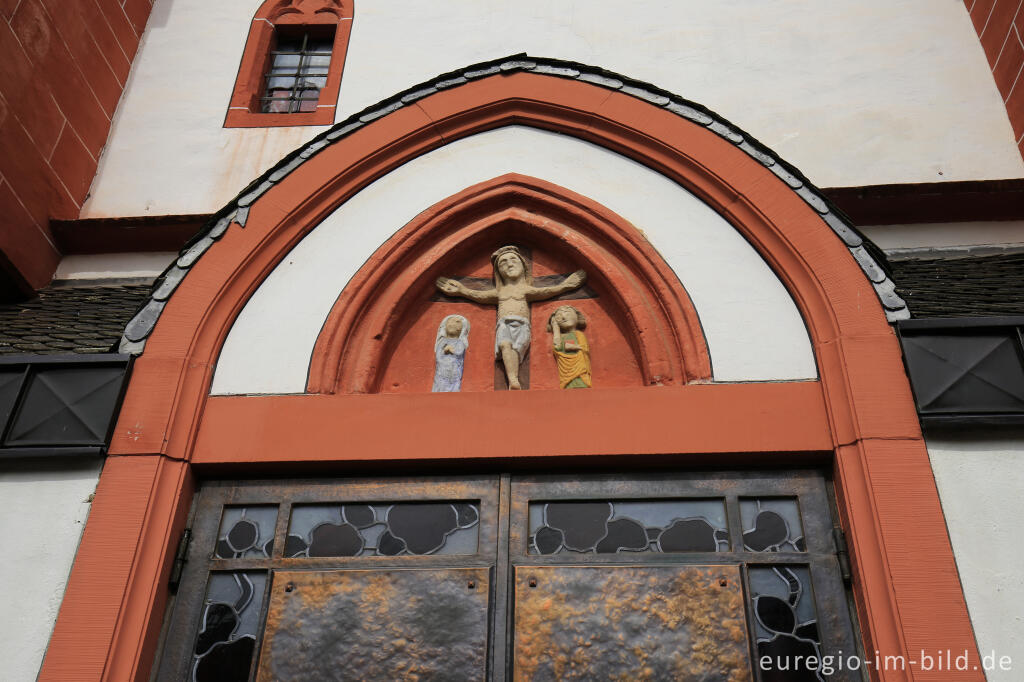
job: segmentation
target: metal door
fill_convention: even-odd
[[[861,674],[845,670],[822,674],[823,657],[858,653],[835,547],[826,480],[816,471],[769,473],[709,473],[587,476],[481,477],[270,482],[213,482],[202,485],[192,514],[193,539],[154,677],[161,680],[507,680],[617,679],[684,680],[859,680]]]

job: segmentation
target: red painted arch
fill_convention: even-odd
[[[711,379],[710,359],[695,308],[676,276],[634,226],[596,202],[545,181],[512,174],[476,185],[425,210],[378,249],[346,286],[328,316],[313,352],[307,387],[309,393],[370,393],[378,391],[386,351],[398,344],[395,338],[410,306],[422,299],[406,295],[411,291],[431,289],[433,280],[444,271],[446,261],[436,255],[469,250],[480,241],[485,249],[496,242],[488,236],[511,228],[520,240],[529,235],[572,254],[574,263],[587,265],[589,283],[600,282],[604,297],[610,299],[626,327],[646,385],[666,385]]]
[[[414,419],[423,396],[348,396],[208,397],[217,355],[231,324],[255,288],[302,237],[347,198],[400,164],[461,137],[511,124],[554,130],[612,149],[662,173],[697,195],[733,224],[754,245],[786,285],[806,320],[819,366],[820,383],[709,385],[637,389],[623,393],[592,391],[586,398],[593,409],[620,419],[595,419],[573,457],[605,454],[636,459],[659,453],[684,468],[719,446],[717,464],[740,457],[755,465],[795,462],[809,453],[832,458],[840,511],[854,558],[854,590],[867,652],[914,657],[921,648],[977,652],[930,467],[897,344],[872,287],[842,243],[803,200],[754,159],[710,131],[636,98],[585,83],[526,73],[486,77],[426,97],[344,137],[299,167],[253,205],[245,230],[232,228],[193,268],[169,302],[136,365],[111,450],[40,679],[146,679],[160,625],[175,529],[184,520],[191,470],[243,477],[257,461],[280,473],[299,460],[335,466],[364,459],[363,440],[373,444],[373,460],[381,463],[414,457],[431,462],[452,456],[447,445],[423,437],[411,455],[404,440],[359,413]],[[621,425],[632,409],[698,415],[699,422],[666,423],[661,432],[630,441],[623,438]],[[543,419],[548,402],[525,395],[477,394],[472,409],[494,411],[500,406]],[[876,680],[983,680],[982,672],[908,671],[871,671]],[[339,453],[336,426],[322,416],[334,409],[346,409],[345,436],[353,450]],[[321,415],[302,430],[302,447],[280,450],[287,438],[303,415]],[[540,450],[528,455],[533,467],[557,452]],[[479,457],[518,457],[520,452],[493,451]],[[96,615],[96,602],[121,605]],[[110,557],[113,542],[133,548]],[[745,423],[755,424],[759,432],[744,432]]]

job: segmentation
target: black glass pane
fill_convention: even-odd
[[[761,552],[803,552],[807,549],[803,537],[803,528],[798,498],[775,498],[765,497],[763,498],[741,498],[740,503],[741,518],[743,525],[743,542],[746,549]]]
[[[198,635],[195,650],[196,655],[205,654],[216,643],[226,641],[234,631],[238,624],[238,617],[231,605],[216,602],[208,607],[203,628]]]
[[[289,558],[298,556],[302,554],[307,550],[308,546],[304,539],[298,536],[289,534],[286,538],[284,556]]]
[[[794,614],[788,603],[776,597],[768,596],[762,596],[755,599],[755,608],[757,616],[762,624],[768,629],[780,633],[792,633],[796,626]]]
[[[375,523],[376,519],[374,511],[369,505],[345,505],[342,510],[343,516],[347,522],[360,529],[365,528]]]
[[[378,551],[381,555],[388,556],[393,556],[398,555],[405,551],[406,547],[404,542],[395,538],[390,532],[386,531],[380,536],[378,544]]]
[[[229,543],[225,540],[218,540],[215,551],[215,556],[218,558],[234,558],[234,551]]]
[[[818,631],[817,622],[812,622],[796,627],[793,633],[799,638],[812,640],[816,642],[820,641],[820,636]]]
[[[539,554],[553,554],[559,551],[562,547],[564,542],[562,531],[545,526],[538,529],[533,539],[533,544]]]
[[[649,544],[646,531],[642,525],[630,519],[617,519],[607,523],[607,534],[597,545],[595,550],[599,553],[616,553],[622,551],[642,551],[647,549]]]
[[[447,536],[458,528],[458,519],[457,512],[451,504],[416,504],[414,505],[397,505],[388,512],[387,523],[391,534],[404,542],[410,553],[417,554],[429,554],[442,547]]]
[[[658,543],[662,552],[712,552],[717,550],[718,542],[715,529],[706,521],[702,519],[678,520],[658,536]]]
[[[231,505],[223,508],[222,518],[215,550],[215,557],[225,559],[247,557],[268,558],[270,555],[277,516],[277,507],[272,505],[241,506]]]
[[[818,667],[821,659],[816,644],[788,635],[779,635],[768,641],[758,642],[758,656],[762,682],[821,682],[824,678],[819,676]],[[815,661],[815,667],[808,666],[807,660]]]
[[[259,537],[259,530],[255,523],[247,519],[243,519],[234,524],[227,537],[227,541],[232,548],[237,552],[243,552],[254,547]]]
[[[363,550],[363,541],[357,529],[348,524],[323,524],[313,529],[309,546],[309,556],[314,557],[349,556],[356,556]]]
[[[217,644],[204,656],[197,663],[195,673],[195,682],[246,682],[249,678],[249,674],[255,649],[255,637],[247,636],[228,642],[222,642]]]
[[[545,512],[547,525],[563,532],[565,547],[577,551],[595,551],[596,545],[607,533],[607,524],[612,514],[612,506],[606,502],[581,502],[577,503],[547,503]]]
[[[789,538],[789,533],[783,518],[774,512],[764,511],[756,516],[754,529],[744,534],[744,544],[749,548],[755,551],[763,551],[784,544]]]

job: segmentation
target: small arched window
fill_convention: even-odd
[[[341,79],[353,18],[353,0],[266,0],[254,15],[225,121],[225,127],[252,127],[330,125],[334,121]]]

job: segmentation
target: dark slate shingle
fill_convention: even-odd
[[[72,353],[102,353],[115,351],[125,325],[148,298],[151,291],[150,284],[129,284],[82,287],[52,287],[39,291],[37,297],[29,301],[15,304],[0,304],[0,355],[29,353],[46,354]]]
[[[960,317],[976,317],[1024,315],[1024,253],[923,260],[889,260],[898,293],[907,303],[914,318]]]

